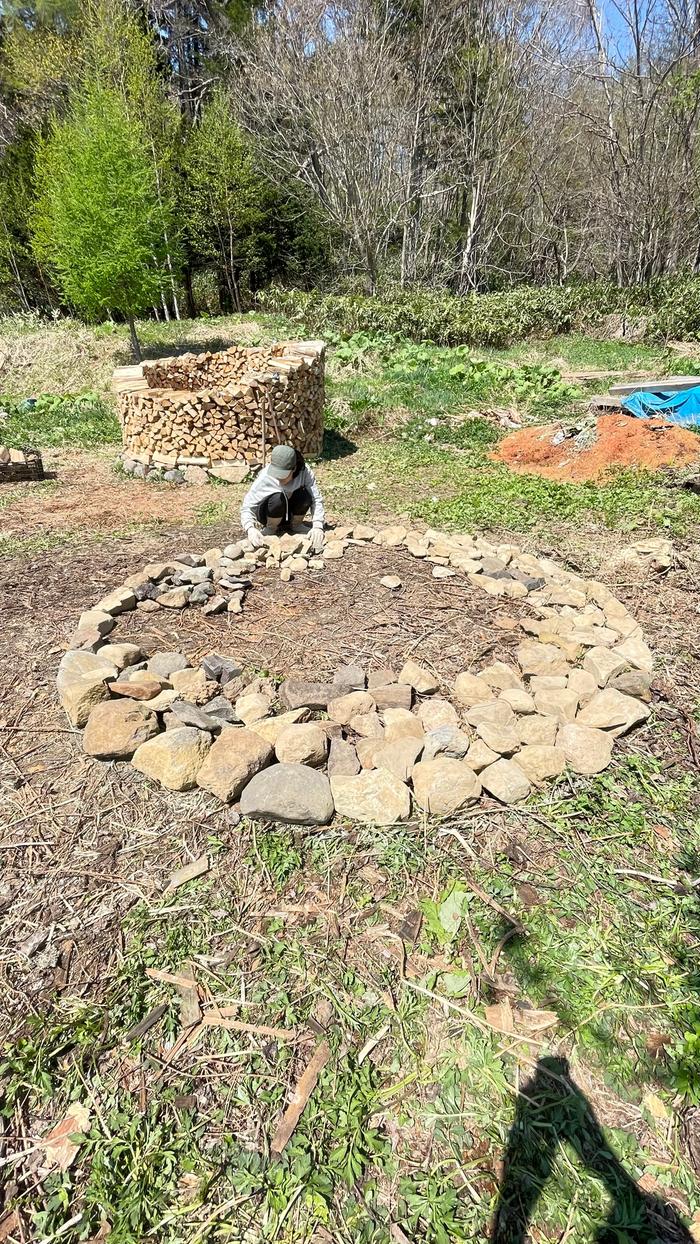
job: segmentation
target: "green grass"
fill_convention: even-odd
[[[69,396],[43,394],[31,399],[0,397],[0,408],[8,417],[0,421],[0,437],[3,443],[12,447],[32,446],[40,450],[57,447],[71,447],[92,448],[103,445],[121,443],[120,425],[115,413],[97,393],[89,391]]]
[[[696,896],[619,873],[625,867],[683,882],[696,873],[700,839],[697,792],[690,774],[632,754],[600,778],[563,782],[516,814],[505,814],[521,849],[517,865],[505,831],[489,864],[476,862],[453,843],[411,824],[349,836],[333,829],[304,837],[291,830],[236,829],[249,847],[232,870],[226,841],[214,831],[208,845],[219,871],[190,883],[170,899],[137,904],[124,920],[124,957],[101,1002],[63,1000],[5,1056],[3,1114],[59,1118],[74,1098],[94,1103],[90,1130],[71,1169],[17,1195],[38,1239],[52,1236],[77,1213],[80,1221],[61,1233],[68,1244],[90,1237],[105,1216],[118,1243],[153,1235],[165,1244],[251,1238],[301,1244],[321,1228],[340,1241],[388,1244],[387,1196],[396,1222],[410,1239],[432,1244],[483,1239],[495,1202],[498,1163],[510,1134],[534,1171],[545,1161],[547,1173],[531,1220],[542,1238],[558,1238],[568,1227],[579,1244],[591,1244],[608,1217],[611,1201],[590,1162],[595,1158],[613,1196],[616,1228],[630,1233],[642,1202],[625,1181],[646,1174],[694,1211],[700,1204],[696,1180],[678,1151],[672,1104],[683,1084],[683,1059],[700,1075],[700,1059],[683,1034],[698,989],[692,949],[700,930]],[[288,1088],[320,1037],[312,1035],[294,1064],[292,1045],[209,1029],[163,1079],[162,1051],[180,1032],[174,989],[145,976],[148,966],[177,972],[185,959],[195,959],[197,975],[218,998],[238,998],[244,981],[246,1020],[305,1031],[323,1003],[331,1055],[281,1161],[270,1160],[267,1147]],[[599,1102],[540,1088],[540,1121],[517,1091],[527,1074],[498,1033],[490,1033],[484,1007],[494,1000],[480,966],[477,947],[503,982],[511,999],[555,1011],[558,1019],[541,1048],[565,1050],[578,1083],[597,1083]],[[404,979],[387,920],[420,904],[425,915],[418,946],[406,948],[412,973]],[[506,922],[465,883],[465,872],[523,924],[523,933],[503,943]],[[161,1001],[168,1005],[159,1025],[138,1042],[125,1047],[124,1033]],[[623,1118],[641,1108],[645,1129],[594,1124],[599,1104]],[[136,1059],[146,1079],[145,1110],[123,1076]],[[299,901],[305,885],[318,916],[280,918]],[[250,894],[267,916],[251,942]],[[659,1123],[644,1103],[650,1091],[669,1116]],[[448,1013],[412,987],[412,982],[451,1003]],[[666,1034],[661,1052],[651,1053],[649,1033]],[[360,1062],[359,1052],[379,1034],[375,1052]],[[521,1123],[511,1135],[516,1103]],[[549,1146],[541,1156],[542,1126]]]

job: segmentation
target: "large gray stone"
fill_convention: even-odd
[[[330,739],[330,747],[327,768],[329,778],[336,776],[354,776],[360,772],[361,766],[355,747],[348,741],[338,736]]]
[[[256,774],[273,760],[273,749],[271,744],[253,731],[245,728],[225,727],[210,749],[198,773],[197,784],[225,802],[236,800],[244,788]]]
[[[276,764],[260,772],[246,785],[241,797],[241,813],[247,817],[297,824],[326,824],[333,818],[334,804],[330,783],[326,775],[313,768],[296,764]],[[353,778],[335,778],[334,782],[358,780]]]
[[[149,672],[168,681],[173,673],[188,668],[190,663],[182,653],[174,651],[157,651],[147,662],[146,667]]]
[[[298,679],[289,679],[282,684],[279,690],[279,699],[285,708],[291,710],[304,707],[317,710],[326,709],[330,701],[338,697],[338,686],[331,683],[314,682]]]

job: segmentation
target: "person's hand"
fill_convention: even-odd
[[[309,542],[311,551],[316,554],[320,553],[322,551],[324,543],[324,533],[322,528],[314,526],[309,534]]]
[[[265,541],[261,530],[258,527],[252,526],[246,531],[247,538],[253,549],[257,549],[263,547]]]

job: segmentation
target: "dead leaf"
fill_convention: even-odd
[[[644,1172],[637,1182],[639,1188],[648,1193],[655,1193],[662,1190],[661,1186],[655,1177],[650,1172]]]
[[[661,1056],[665,1052],[665,1048],[672,1043],[673,1039],[670,1034],[666,1034],[657,1032],[651,1032],[646,1036],[645,1044],[647,1051],[657,1057]]]
[[[670,1112],[664,1102],[655,1094],[647,1090],[642,1099],[642,1108],[648,1112],[652,1117],[658,1120],[668,1120],[671,1116]]]
[[[486,1007],[484,1013],[484,1018],[489,1026],[502,1033],[514,1033],[513,1013],[510,1001],[506,998],[497,1003]]]
[[[44,1136],[40,1143],[45,1152],[48,1165],[63,1171],[69,1168],[78,1153],[79,1145],[70,1138],[74,1135],[87,1133],[89,1126],[90,1115],[88,1109],[82,1103],[77,1102],[72,1104],[68,1113],[59,1124]]]
[[[185,883],[198,877],[209,871],[211,867],[211,862],[208,856],[202,856],[177,870],[172,874],[164,891],[164,896],[168,895]]]
[[[517,628],[519,624],[517,619],[509,615],[499,614],[494,617],[494,625],[503,630],[513,630]]]
[[[12,1210],[0,1220],[0,1242],[7,1240],[10,1234],[19,1228],[20,1224],[19,1216],[17,1210]]]
[[[532,1008],[517,1008],[516,1013],[516,1021],[519,1026],[532,1033],[543,1032],[557,1025],[559,1021],[558,1015],[550,1010],[540,1010]]]
[[[539,894],[533,886],[527,882],[523,882],[516,887],[517,893],[524,906],[529,909],[541,904],[543,900]]]

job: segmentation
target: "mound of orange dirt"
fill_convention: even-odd
[[[665,466],[681,466],[700,460],[700,437],[694,432],[680,428],[661,419],[640,420],[631,416],[614,414],[600,417],[596,420],[594,439],[587,438],[579,448],[574,437],[567,437],[558,444],[551,443],[560,429],[558,425],[523,428],[504,438],[491,455],[516,472],[534,474],[561,481],[580,482],[599,479],[609,470],[619,468],[655,470]]]

